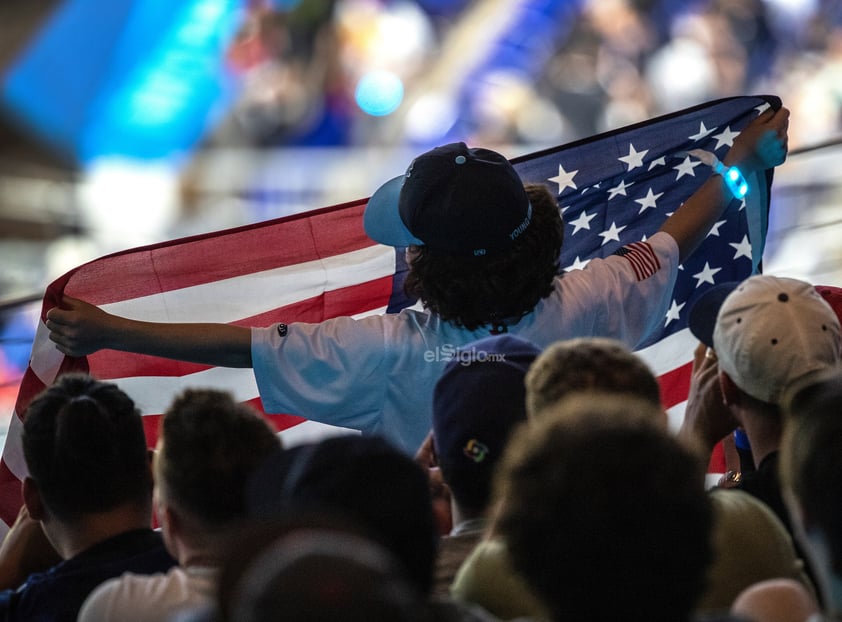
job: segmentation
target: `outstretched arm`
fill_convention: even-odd
[[[112,349],[210,365],[229,367],[251,367],[251,336],[249,328],[215,323],[157,323],[128,319],[110,314],[89,303],[66,296],[60,306],[47,311],[46,325],[50,332],[50,338],[61,352],[70,356],[84,356],[101,349]]]
[[[786,157],[789,111],[783,107],[776,111],[767,110],[744,128],[723,160],[726,167],[737,166],[746,176],[753,171],[761,172],[783,163]],[[679,255],[682,262],[696,249],[722,214],[732,198],[721,176],[714,175],[668,218],[661,228],[675,239],[679,247]]]

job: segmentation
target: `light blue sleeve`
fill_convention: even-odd
[[[347,317],[333,318],[317,324],[295,323],[286,326],[286,335],[281,335],[277,325],[252,330],[252,356],[255,379],[266,412],[292,414],[323,423],[370,432],[378,428],[386,386],[386,358],[384,344],[383,316],[371,316],[359,320]]]

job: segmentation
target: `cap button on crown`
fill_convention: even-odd
[[[459,155],[455,158],[455,162],[458,164],[464,164],[466,161],[466,157],[463,155]]]

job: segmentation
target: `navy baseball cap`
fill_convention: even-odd
[[[465,143],[460,142],[437,147],[415,158],[405,173],[383,184],[369,200],[364,213],[364,229],[374,241],[394,247],[421,245],[449,254],[468,256],[490,255],[510,248],[529,226],[532,219],[532,209],[521,179],[508,160],[499,153],[484,148],[468,148]]]
[[[709,348],[713,348],[713,335],[718,313],[726,297],[740,285],[741,281],[731,281],[711,286],[699,297],[690,309],[688,317],[688,327],[693,335],[701,342]]]
[[[466,345],[446,366],[434,389],[432,425],[436,454],[443,467],[448,466],[474,470],[478,476],[487,471],[489,475],[493,466],[501,457],[511,431],[519,423],[526,420],[525,395],[525,376],[530,366],[541,351],[536,345],[519,337],[504,334],[484,338]]]

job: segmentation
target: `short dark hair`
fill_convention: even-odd
[[[252,406],[236,401],[230,393],[218,390],[192,388],[184,391],[176,397],[162,418],[161,437],[163,441],[163,456],[159,456],[158,469],[167,503],[190,514],[208,528],[223,527],[246,515],[245,490],[246,482],[258,465],[280,448],[280,440],[271,425]]]
[[[794,493],[808,523],[820,527],[827,539],[833,572],[842,577],[842,497],[839,493],[842,488],[842,453],[839,449],[842,443],[842,378],[837,370],[830,374],[826,374],[819,380],[803,388],[791,398],[785,408],[786,420],[781,452],[780,468],[782,483]]]
[[[499,528],[507,543],[514,568],[520,572],[558,620],[612,620],[626,618],[629,611],[644,612],[647,620],[666,622],[687,619],[704,588],[707,567],[712,558],[712,510],[704,488],[703,461],[655,422],[654,405],[621,395],[578,394],[521,427],[509,445],[498,482],[498,497],[501,501]]]
[[[380,436],[340,435],[309,445],[297,447],[281,491],[281,510],[323,512],[357,524],[370,537],[390,550],[403,563],[408,576],[422,593],[427,594],[432,585],[437,539],[427,474],[408,456]]]
[[[542,409],[577,391],[595,391],[630,394],[645,400],[656,406],[661,406],[660,388],[655,375],[642,359],[629,350],[622,342],[610,338],[589,337],[556,342],[541,353],[530,368],[526,376],[526,407],[528,415],[533,416]]]
[[[141,506],[151,504],[152,481],[149,466],[147,445],[140,413],[132,399],[115,384],[101,381],[85,374],[64,374],[33,399],[26,411],[23,425],[22,446],[30,476],[36,483],[46,509],[60,520],[73,521],[85,515],[107,511],[127,503],[135,503]]]
[[[563,239],[563,224],[557,202],[545,185],[531,184],[525,187],[533,209],[533,219],[529,227],[514,243],[511,249],[503,253],[477,257],[462,257],[434,251],[421,246],[417,255],[412,261],[404,286],[407,294],[421,300],[425,307],[446,321],[470,330],[484,326],[516,320],[533,310],[537,303],[553,291],[553,279],[560,274],[559,257]]]

